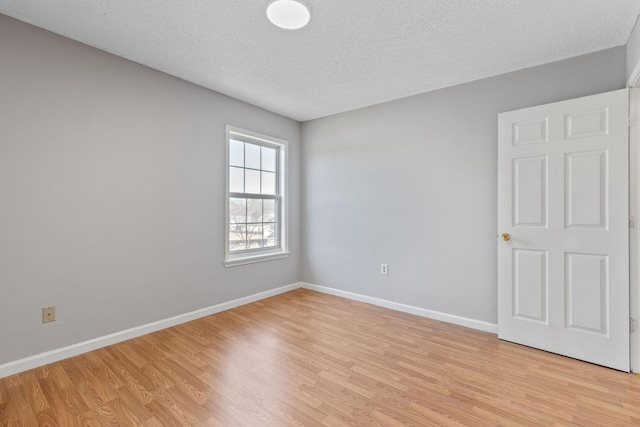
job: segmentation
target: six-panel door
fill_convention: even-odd
[[[499,338],[625,371],[629,371],[628,184],[628,93],[627,89],[499,114],[498,234],[508,233],[511,239],[498,242],[499,306]]]

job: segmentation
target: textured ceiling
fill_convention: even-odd
[[[267,22],[264,0],[0,0],[0,13],[10,16],[294,119],[303,121],[432,90],[625,44],[640,12],[640,0],[307,0],[312,14],[310,25],[300,30],[290,31],[280,29]]]

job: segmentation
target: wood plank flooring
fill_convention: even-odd
[[[495,335],[418,317],[307,290],[294,291],[42,367],[0,380],[0,425],[7,426],[334,426],[527,426],[550,425],[609,426],[640,425],[640,381],[639,377],[498,340]]]

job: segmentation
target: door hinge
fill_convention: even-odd
[[[636,218],[634,217],[629,217],[628,225],[629,229],[635,229],[636,227]]]
[[[629,318],[629,332],[635,332],[637,329],[637,322],[635,319],[631,318]]]

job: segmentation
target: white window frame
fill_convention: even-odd
[[[225,242],[225,256],[224,263],[225,267],[230,267],[288,257],[290,253],[288,249],[288,166],[287,157],[288,141],[229,125],[226,125],[225,150],[225,222],[224,226]],[[279,246],[274,248],[256,249],[239,252],[230,252],[229,247],[229,231],[230,227],[229,206],[229,201],[231,194],[229,190],[230,175],[230,143],[231,139],[262,145],[274,146],[278,147],[278,177],[277,181],[279,209],[276,209],[276,229],[279,234]]]

